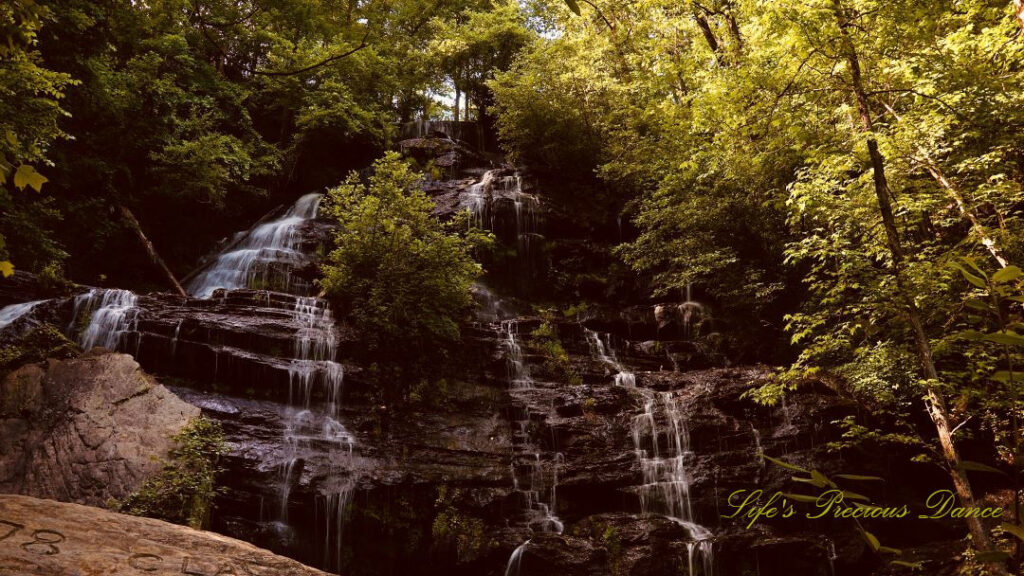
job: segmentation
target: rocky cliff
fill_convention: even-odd
[[[121,499],[136,491],[144,481],[162,468],[162,462],[172,447],[172,437],[201,413],[197,408],[180,400],[143,371],[131,356],[97,348],[79,358],[26,365],[7,375],[0,386],[0,482],[0,491],[101,506],[111,499]]]

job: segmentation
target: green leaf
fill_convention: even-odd
[[[860,494],[844,490],[843,489],[842,493],[844,497],[852,500],[860,500],[866,502],[870,502],[870,498],[867,497]]]
[[[988,341],[1007,345],[1024,346],[1024,336],[1011,331],[1000,331],[987,334],[984,339]]]
[[[1023,541],[1024,541],[1024,527],[1014,524],[1008,523],[1000,524],[1000,528],[1004,531],[1014,536]]]
[[[983,278],[988,279],[988,277],[984,271],[979,267],[975,264],[974,259],[969,257],[964,257],[966,258],[961,258],[961,261],[972,269],[979,276]]]
[[[1013,281],[1021,277],[1024,273],[1018,266],[1010,265],[995,272],[991,277],[991,281],[994,283],[1004,283]]]
[[[965,471],[971,471],[991,473],[1001,474],[1005,474],[1005,473],[993,467],[976,462],[964,460],[960,462],[959,469]]]
[[[960,264],[952,264],[952,267],[958,270],[965,279],[973,285],[980,288],[987,288],[987,285],[984,279],[975,275],[970,272]]]
[[[886,479],[880,477],[874,476],[857,475],[845,474],[838,474],[834,476],[837,478],[856,481],[880,481],[884,482]]]
[[[836,487],[834,483],[829,479],[817,470],[812,470],[811,475],[814,480],[822,486],[830,486],[834,488]]]
[[[1002,370],[994,373],[991,377],[992,380],[1005,384],[1010,382],[1012,377],[1014,381],[1019,381],[1023,379],[1021,374],[1019,372],[1015,372],[1011,373],[1010,371]]]
[[[923,568],[923,563],[919,561],[920,562],[910,562],[898,560],[890,561],[890,564],[914,569],[919,569]]]
[[[31,166],[27,164],[21,164],[17,169],[14,175],[14,184],[19,190],[23,190],[26,186],[30,186],[38,192],[40,192],[43,184],[49,180],[40,174]]]
[[[881,547],[879,540],[871,533],[865,530],[861,530],[862,535],[867,543],[868,543],[875,552],[879,551]]]
[[[14,272],[14,267],[11,262],[7,261],[0,261],[0,273],[3,277],[7,277],[11,276]]]
[[[993,551],[979,552],[976,554],[974,559],[979,562],[986,563],[992,563],[1005,562],[1010,559],[1010,555],[1005,552],[998,550]]]
[[[976,330],[965,330],[954,334],[958,338],[973,341],[980,341],[985,339],[986,334]]]
[[[880,546],[879,552],[886,553],[896,555],[903,555],[903,550],[894,548],[884,546]]]
[[[763,457],[767,460],[777,465],[790,470],[807,474],[811,474],[811,472],[805,469],[765,455]]]
[[[986,302],[979,299],[971,299],[965,302],[965,304],[968,308],[979,311],[986,312],[990,311],[991,309],[990,305]]]
[[[579,16],[581,15],[581,11],[579,6],[576,0],[565,0],[566,4],[572,12]]]
[[[801,494],[789,493],[783,493],[783,496],[787,498],[798,502],[809,503],[816,503],[820,497],[814,496],[810,496]]]

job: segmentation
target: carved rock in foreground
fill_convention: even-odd
[[[213,533],[200,531],[156,520],[123,515],[96,508],[14,495],[0,495],[0,575],[57,576],[95,574],[132,574],[212,576],[319,576],[325,573],[237,540]]]
[[[149,477],[162,469],[162,462],[173,445],[172,437],[200,413],[199,409],[182,401],[144,372],[131,356],[96,349],[78,358],[24,366],[8,375],[0,385],[0,491],[18,493],[101,506],[110,498],[120,499],[132,493]]]

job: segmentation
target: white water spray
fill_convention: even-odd
[[[518,323],[514,320],[503,320],[500,325],[500,335],[508,369],[508,378],[512,388],[533,388],[533,382],[529,368],[524,359],[522,348],[518,340]]]
[[[584,333],[588,342],[592,356],[597,358],[608,367],[609,367],[614,375],[614,381],[615,385],[619,386],[636,387],[636,382],[635,374],[627,369],[617,358],[614,349],[611,344],[611,338],[610,334],[603,337],[595,331],[585,328]]]
[[[88,326],[78,337],[78,344],[85,350],[99,346],[112,350],[124,349],[127,344],[125,337],[137,333],[137,326],[140,310],[137,306],[137,296],[130,291],[117,289],[93,289],[75,297],[71,324],[68,331],[73,330],[78,319],[83,314],[91,314]]]
[[[299,250],[299,228],[303,223],[316,217],[322,194],[312,193],[302,196],[281,218],[255,226],[243,234],[239,240],[219,255],[215,261],[188,284],[188,293],[200,298],[209,298],[217,288],[235,289],[272,286],[286,291],[292,287],[293,282],[289,267],[300,263],[305,256]]]
[[[36,306],[46,301],[44,300],[13,304],[0,309],[0,330],[2,330],[20,318],[31,312]]]
[[[635,448],[643,476],[643,483],[639,488],[642,514],[661,514],[675,521],[687,529],[693,540],[688,546],[689,572],[691,576],[703,575],[710,576],[713,572],[713,535],[708,529],[696,523],[693,518],[689,479],[686,468],[687,459],[692,458],[689,435],[678,401],[670,392],[657,393],[646,389],[639,389],[645,398],[644,412],[633,419],[632,434]]]

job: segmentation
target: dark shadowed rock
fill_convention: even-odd
[[[24,366],[8,375],[0,388],[0,491],[99,505],[111,498],[121,498],[135,491],[144,480],[162,468],[161,460],[172,447],[172,437],[200,413],[198,409],[180,400],[144,372],[131,356],[95,349],[79,358]]]

